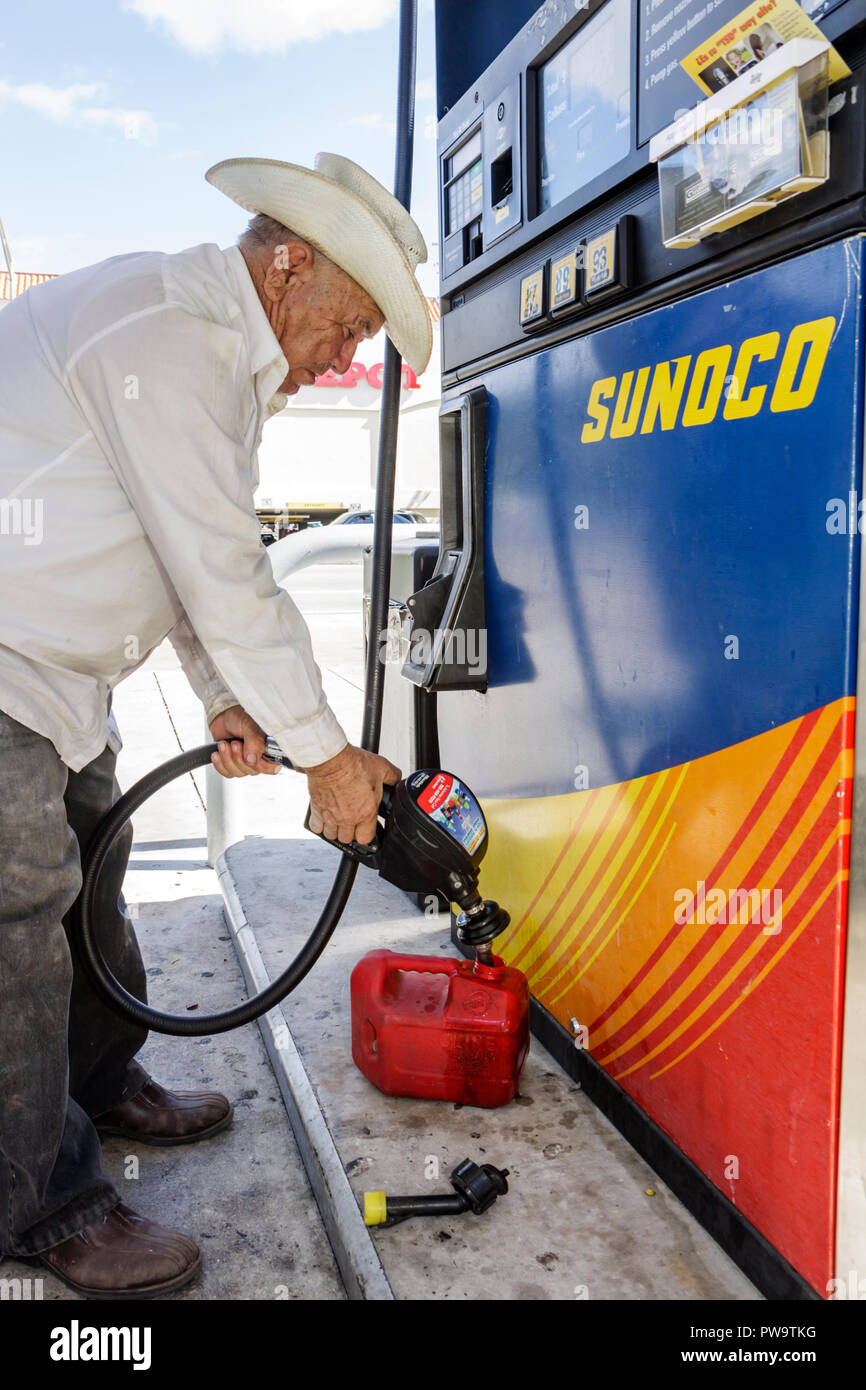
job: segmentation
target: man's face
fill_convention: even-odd
[[[295,243],[290,243],[287,249],[288,268],[271,267],[265,276],[264,303],[270,321],[290,368],[280,390],[292,396],[304,385],[310,385],[329,368],[341,375],[348,370],[360,342],[380,332],[384,318],[370,296],[344,272],[322,258],[298,254]]]

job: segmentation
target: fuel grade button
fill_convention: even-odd
[[[589,302],[630,286],[634,218],[626,214],[614,226],[595,236],[587,239],[585,253],[584,295]]]
[[[584,249],[582,245],[554,259],[551,264],[550,277],[550,313],[553,318],[578,306],[581,300],[581,288],[582,268],[584,261]]]
[[[524,330],[534,326],[546,317],[546,298],[548,262],[541,267],[521,279],[520,286],[520,325]]]

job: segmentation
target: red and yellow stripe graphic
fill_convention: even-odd
[[[831,1248],[843,952],[852,777],[854,700],[842,699],[776,729],[681,766],[616,785],[563,796],[485,803],[491,845],[484,867],[484,889],[510,908],[513,924],[496,949],[527,974],[534,995],[562,1023],[574,1018],[589,1031],[589,1051],[822,1292]]]

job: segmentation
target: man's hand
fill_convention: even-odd
[[[219,743],[219,751],[211,755],[211,764],[223,777],[240,777],[264,773],[272,775],[280,771],[280,764],[265,760],[263,756],[266,736],[261,728],[239,704],[231,707],[215,718],[210,725],[212,737]]]
[[[384,757],[349,744],[337,755],[325,763],[306,769],[311,804],[310,829],[317,834],[323,833],[327,839],[366,844],[372,842],[377,830],[377,816],[383,784],[394,785],[401,779],[402,771]]]

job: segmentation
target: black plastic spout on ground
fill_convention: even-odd
[[[507,1180],[509,1169],[500,1170],[489,1164],[479,1165],[466,1158],[451,1172],[452,1193],[417,1196],[388,1196],[383,1190],[364,1193],[364,1219],[367,1226],[390,1227],[412,1217],[429,1216],[439,1217],[457,1215],[470,1211],[478,1216],[491,1207],[498,1197],[508,1192]]]

